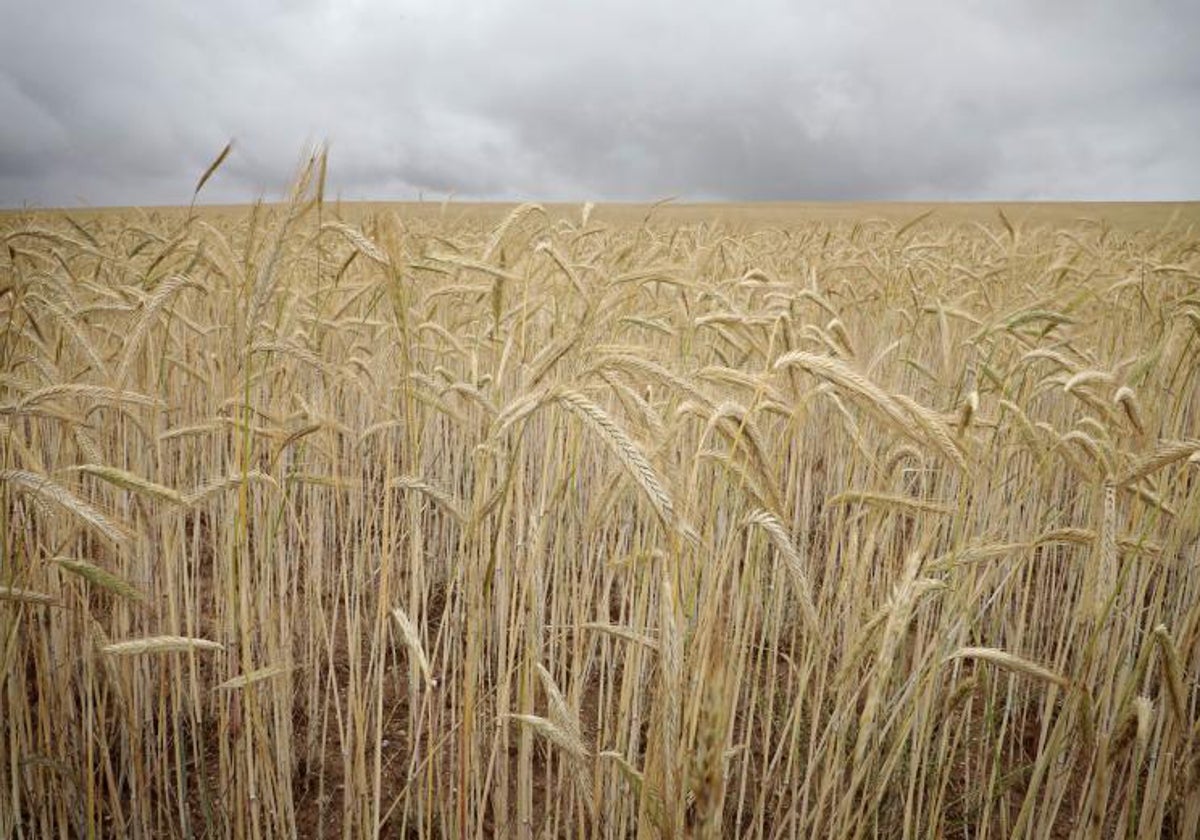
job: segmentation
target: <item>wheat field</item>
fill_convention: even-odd
[[[1066,212],[1021,218],[991,210],[804,218],[526,205],[483,213],[448,205],[416,213],[326,202],[322,157],[302,169],[289,202],[238,209],[8,214],[0,218],[0,643],[3,657],[0,837],[492,837],[1015,838],[1200,837],[1200,237],[1196,210],[1113,223]]]

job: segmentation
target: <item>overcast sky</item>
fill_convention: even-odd
[[[306,147],[330,142],[330,194],[371,199],[550,199],[816,200],[820,199],[1200,199],[1200,1],[1186,0],[943,0],[788,2],[780,0],[492,0],[189,1],[0,0],[0,207],[186,203],[198,176],[231,137],[235,150],[201,195],[210,202],[278,198]]]

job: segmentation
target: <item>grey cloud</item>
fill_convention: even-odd
[[[331,188],[349,198],[413,198],[419,193],[454,192],[465,198],[649,199],[671,194],[696,199],[1200,198],[1200,165],[1190,147],[1200,128],[1200,67],[1191,48],[1200,32],[1200,5],[1182,0],[1075,2],[875,2],[819,3],[615,0],[604,4],[520,0],[504,4],[449,2],[160,3],[95,4],[63,0],[50,7],[15,9],[0,39],[0,205],[185,202],[198,175],[230,136],[238,139],[237,151],[204,191],[207,201],[243,201],[281,193],[306,145],[332,143]]]

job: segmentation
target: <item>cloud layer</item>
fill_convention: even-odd
[[[1200,199],[1200,60],[1200,5],[1191,0],[1014,2],[842,2],[609,0],[605,4],[541,0],[486,3],[457,0],[160,3],[58,1],[7,11],[0,49],[0,206],[185,203],[198,176],[231,136],[236,152],[203,192],[208,201],[246,201],[280,194],[303,151],[318,141],[331,143],[331,189],[347,198],[410,199],[453,192],[463,198],[769,200],[858,199]]]

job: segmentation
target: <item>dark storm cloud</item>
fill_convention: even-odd
[[[591,4],[529,0],[508,3],[422,2],[96,3],[63,0],[40,8],[29,2],[7,13],[0,46],[0,205],[185,203],[196,178],[228,138],[237,137],[235,154],[205,189],[206,200],[242,201],[280,194],[306,146],[331,141],[331,189],[349,198],[402,198],[454,192],[465,198],[655,198],[670,194],[696,199],[926,198],[1200,198],[1200,164],[1192,149],[1200,128],[1200,62],[1192,56],[1200,27],[1200,4],[1184,0],[1149,2],[853,2],[834,4],[771,2],[612,2]]]

